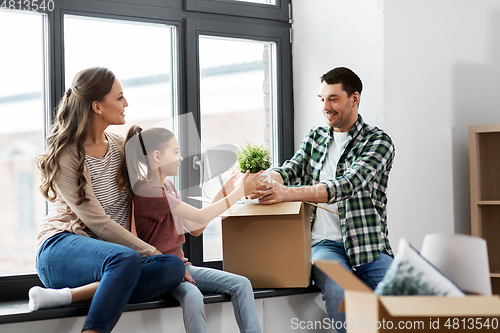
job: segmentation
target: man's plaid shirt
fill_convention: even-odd
[[[385,250],[389,255],[393,255],[389,242],[386,218],[386,208],[387,200],[386,193],[388,176],[391,169],[395,153],[395,149],[391,139],[386,133],[376,127],[365,124],[361,116],[358,116],[358,121],[348,134],[350,140],[340,158],[336,170],[336,178],[321,182],[327,187],[329,204],[337,202],[340,215],[341,228],[344,245],[352,267],[370,263],[378,258],[380,251]],[[271,169],[280,173],[286,185],[314,185],[319,183],[319,176],[331,141],[333,137],[331,127],[319,127],[310,131],[293,157],[284,163],[282,167]],[[311,221],[313,225],[317,210],[314,206]]]

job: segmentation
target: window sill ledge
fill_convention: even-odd
[[[64,307],[46,309],[30,312],[28,308],[28,299],[17,300],[19,301],[0,302],[0,324],[8,324],[32,321],[37,321],[82,316],[86,316],[89,308],[89,303],[76,304]],[[287,296],[319,292],[318,288],[314,286],[310,286],[306,288],[263,289],[258,289],[254,290],[254,295],[255,299]],[[164,297],[146,302],[126,304],[125,312],[134,311],[140,311],[173,307],[179,306],[179,304],[172,296],[168,295]],[[207,294],[203,296],[205,304],[217,303],[230,301],[229,295]]]

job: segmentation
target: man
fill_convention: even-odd
[[[392,166],[395,150],[390,137],[380,129],[366,124],[358,113],[362,83],[358,76],[349,69],[340,67],[332,70],[322,76],[319,94],[324,116],[328,126],[315,128],[306,136],[296,154],[279,168],[273,168],[271,174],[273,181],[268,189],[259,192],[261,204],[271,204],[286,201],[306,201],[320,203],[329,210],[313,208],[311,233],[312,241],[312,260],[325,259],[339,261],[373,289],[384,276],[392,260],[393,254],[389,243],[386,219],[386,191],[389,172]],[[334,321],[338,332],[345,332],[344,326],[345,314],[337,312],[344,293],[342,288],[313,265],[313,281],[321,289],[329,317]],[[294,187],[286,187],[286,185],[301,185]]]

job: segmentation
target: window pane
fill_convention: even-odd
[[[275,149],[274,139],[275,99],[275,46],[274,42],[265,42],[249,40],[204,36],[200,36],[199,42],[200,56],[200,86],[201,132],[202,150],[206,150],[221,144],[232,144],[240,148],[249,143],[253,145],[261,145],[269,149],[272,156]],[[204,232],[204,261],[222,260],[221,226],[219,221],[212,221]]]
[[[276,0],[235,0],[233,1],[248,2],[264,4],[270,4],[274,5],[276,4]]]
[[[175,27],[161,24],[139,23],[127,21],[103,19],[66,15],[64,20],[65,46],[65,72],[66,88],[70,87],[74,76],[81,70],[96,66],[109,68],[116,76],[122,86],[129,105],[126,109],[126,126],[110,126],[107,130],[124,135],[130,126],[134,123],[144,127],[156,125],[161,122],[162,126],[172,129],[171,120],[174,112],[176,101],[174,94],[175,84],[173,76],[174,57]],[[85,30],[85,34],[80,33]]]
[[[44,93],[44,33],[45,15],[37,13],[10,12],[0,12],[0,43],[3,52],[0,52],[0,62],[2,66],[0,78],[0,114],[2,125],[0,129],[0,190],[0,211],[2,215],[0,227],[4,236],[0,238],[0,273],[17,273],[35,270],[35,259],[34,246],[38,223],[45,215],[45,200],[39,190],[40,178],[34,157],[44,152],[44,116],[45,112]]]

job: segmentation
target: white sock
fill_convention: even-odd
[[[29,290],[29,311],[35,311],[39,309],[57,307],[63,306],[71,304],[72,298],[71,292],[69,288],[59,289],[47,289],[36,286]]]

